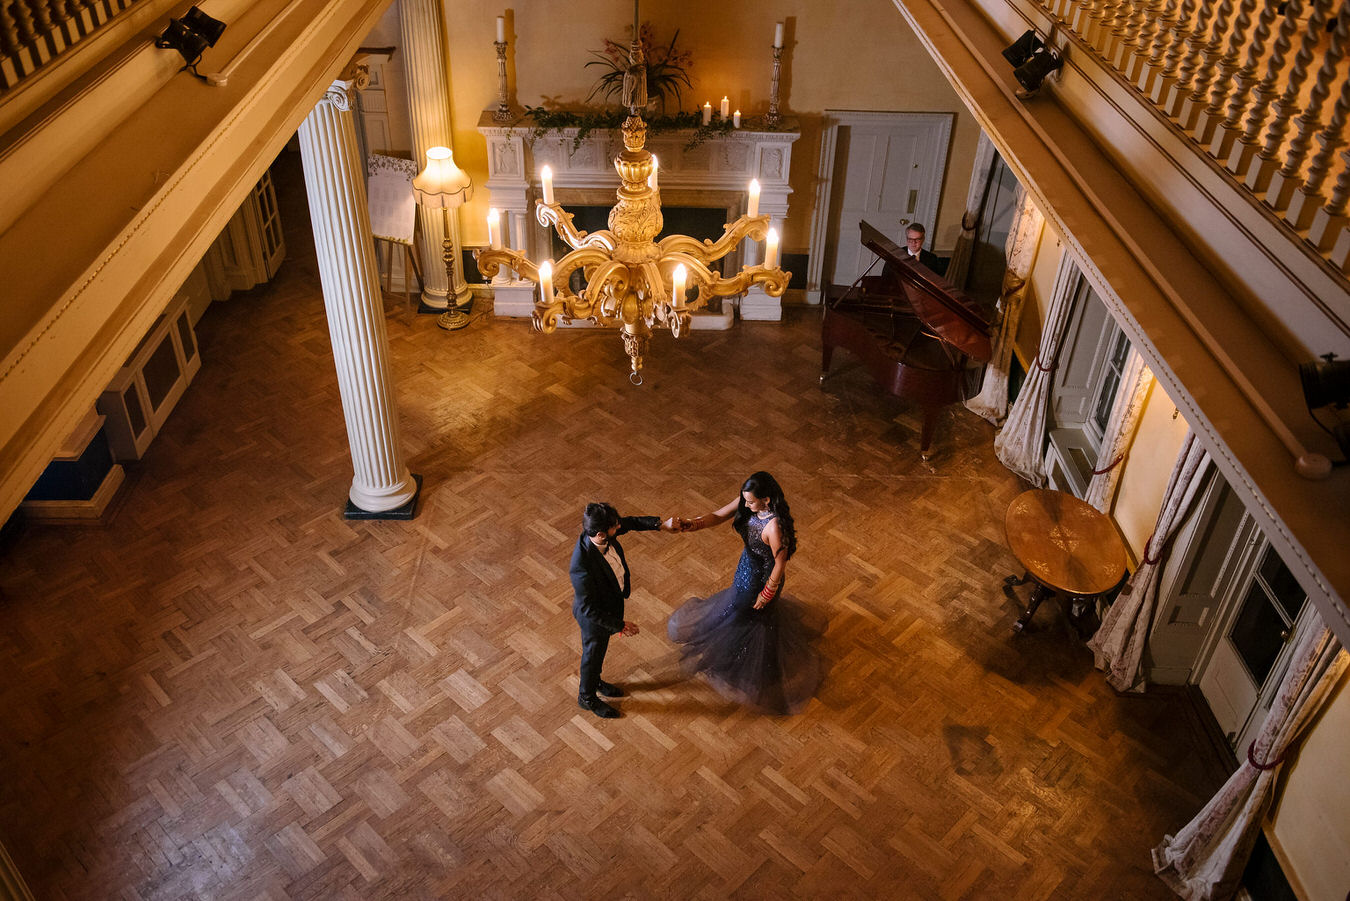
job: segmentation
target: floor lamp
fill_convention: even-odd
[[[468,198],[470,190],[470,177],[455,165],[450,148],[437,146],[426,150],[426,166],[412,181],[417,202],[427,209],[441,209],[443,224],[442,255],[447,277],[447,310],[437,318],[437,326],[449,330],[462,328],[469,324],[470,317],[460,310],[455,299],[454,250],[451,234],[450,211],[462,205]]]

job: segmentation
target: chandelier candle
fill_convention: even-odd
[[[748,197],[747,216],[753,218],[758,216],[758,212],[761,188],[757,179],[752,179],[749,184]]]
[[[551,261],[546,261],[538,267],[538,273],[542,302],[547,305],[554,303],[553,266]]]
[[[673,303],[676,310],[683,310],[685,307],[685,296],[687,288],[687,270],[684,264],[681,263],[676,266],[673,273],[672,286]]]
[[[545,165],[541,171],[541,177],[543,197],[543,202],[548,205],[554,204],[553,179],[553,174],[550,166]]]
[[[767,233],[765,247],[765,258],[764,267],[770,269],[777,269],[779,250],[779,237],[778,232],[774,229],[770,228]]]

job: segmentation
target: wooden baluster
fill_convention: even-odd
[[[0,1],[0,54],[7,56],[17,53],[20,45],[20,39],[17,21],[11,11],[11,4]]]
[[[1150,85],[1161,76],[1166,50],[1175,39],[1180,23],[1178,15],[1178,0],[1169,0],[1159,17],[1158,25],[1155,30],[1153,42],[1147,60],[1143,62],[1136,82],[1141,91],[1147,95],[1151,94]]]
[[[1285,211],[1293,197],[1294,191],[1302,185],[1301,173],[1315,132],[1320,128],[1322,108],[1331,91],[1331,84],[1345,55],[1345,43],[1350,23],[1344,15],[1338,15],[1335,20],[1331,38],[1304,109],[1296,121],[1297,131],[1287,148],[1284,165],[1272,176],[1266,195],[1266,203],[1278,211]],[[1311,20],[1308,28],[1313,27]]]
[[[1270,185],[1271,178],[1280,165],[1279,156],[1285,137],[1293,123],[1293,118],[1298,109],[1299,93],[1307,78],[1316,47],[1322,36],[1331,0],[1315,0],[1298,52],[1293,61],[1284,93],[1275,103],[1266,132],[1264,145],[1247,171],[1245,181],[1246,185],[1258,194],[1265,192]]]
[[[59,30],[62,32],[67,44],[73,44],[79,40],[81,36],[78,17],[78,4],[72,0],[62,0],[55,4],[59,11],[57,18]]]
[[[1194,127],[1200,111],[1205,106],[1210,85],[1216,76],[1223,45],[1223,39],[1228,30],[1228,19],[1233,10],[1233,0],[1223,0],[1218,9],[1210,32],[1210,36],[1203,49],[1203,61],[1197,73],[1191,93],[1184,98],[1180,108],[1175,114],[1183,127],[1189,130]]]
[[[1103,31],[1102,46],[1103,57],[1108,64],[1113,64],[1115,54],[1124,38],[1127,20],[1133,13],[1133,0],[1118,0],[1113,7],[1109,27]]]
[[[1331,159],[1337,148],[1346,145],[1345,129],[1350,110],[1350,76],[1342,81],[1340,93],[1332,111],[1330,120],[1317,136],[1321,147],[1311,161],[1306,178],[1292,199],[1286,218],[1298,229],[1310,228],[1309,240],[1323,250],[1327,249],[1322,242],[1326,232],[1313,227],[1318,209],[1325,202],[1321,195],[1322,187],[1330,168]],[[1338,33],[1346,22],[1344,11],[1337,24]],[[1342,208],[1345,202],[1342,198]]]
[[[1076,7],[1072,16],[1068,21],[1071,29],[1091,45],[1091,31],[1095,20],[1099,13],[1099,7],[1098,0],[1080,0]]]
[[[22,44],[28,45],[37,37],[36,24],[30,8],[26,0],[19,0],[10,5],[17,15],[17,26],[19,39]]]
[[[1111,59],[1113,66],[1118,70],[1123,72],[1137,49],[1140,30],[1151,0],[1131,0],[1129,14],[1121,21],[1114,53]]]
[[[1090,44],[1101,56],[1106,57],[1106,49],[1118,4],[1115,0],[1102,0],[1096,11],[1096,21],[1088,25],[1089,31],[1087,35]]]
[[[1193,89],[1195,76],[1206,43],[1210,18],[1215,8],[1211,0],[1200,0],[1197,18],[1193,29],[1187,39],[1189,48],[1178,69],[1177,80],[1161,105],[1168,115],[1175,115],[1179,109],[1182,101]]]
[[[1268,111],[1279,93],[1277,86],[1281,81],[1287,55],[1292,43],[1292,38],[1302,13],[1302,0],[1286,0],[1284,16],[1279,25],[1264,76],[1254,90],[1253,101],[1248,111],[1245,126],[1225,164],[1229,171],[1240,177],[1244,176],[1252,160],[1260,149],[1256,140],[1264,125]]]
[[[1209,153],[1221,162],[1227,158],[1235,140],[1241,132],[1241,120],[1253,88],[1258,83],[1257,68],[1264,55],[1265,45],[1276,17],[1280,0],[1264,0],[1243,66],[1236,73],[1233,80],[1236,87],[1229,97],[1225,118],[1216,128],[1210,143]]]
[[[1177,83],[1179,66],[1193,31],[1193,18],[1196,7],[1196,0],[1182,0],[1180,11],[1175,24],[1169,33],[1170,41],[1162,69],[1154,79],[1149,94],[1154,103],[1162,103]]]
[[[1336,251],[1340,250],[1341,258],[1338,264],[1344,268],[1345,261],[1350,258],[1350,247],[1344,246],[1350,239],[1350,232],[1347,228],[1347,202],[1350,198],[1350,148],[1339,154],[1342,163],[1342,167],[1326,205],[1315,211],[1307,239],[1325,253],[1331,252],[1334,260]],[[1333,121],[1325,131],[1330,146],[1345,146],[1347,142],[1344,133],[1346,123],[1343,111],[1350,110],[1349,81],[1335,108],[1342,113],[1339,119],[1333,114]],[[1330,149],[1324,144],[1324,150]]]
[[[1193,130],[1193,137],[1203,145],[1207,145],[1223,115],[1223,104],[1231,92],[1234,78],[1240,67],[1240,52],[1245,43],[1257,0],[1242,0],[1234,25],[1229,36],[1227,49],[1218,63],[1218,73],[1211,88],[1209,104],[1200,112]]]
[[[1148,0],[1144,10],[1142,20],[1129,52],[1122,61],[1121,69],[1127,80],[1135,82],[1146,67],[1146,62],[1156,36],[1162,29],[1162,11],[1164,0]]]

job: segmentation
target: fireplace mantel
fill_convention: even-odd
[[[533,261],[548,256],[548,236],[532,215],[534,201],[539,195],[538,171],[545,164],[552,166],[554,188],[560,203],[593,202],[592,197],[607,196],[606,204],[613,204],[619,183],[612,161],[623,149],[618,131],[597,131],[576,143],[577,128],[551,131],[533,141],[531,126],[501,126],[485,111],[477,128],[487,143],[489,205],[503,213],[503,237],[511,247],[524,248]],[[761,183],[760,213],[769,215],[772,226],[782,234],[791,188],[788,183],[791,149],[800,132],[739,129],[687,149],[692,130],[665,132],[649,137],[646,146],[659,160],[659,183],[665,205],[729,208],[739,215],[744,212],[748,182],[756,177]],[[535,305],[532,283],[511,281],[513,274],[506,270],[493,280],[496,316],[530,316]],[[755,287],[739,302],[743,319],[781,320],[781,302]],[[762,249],[758,243],[746,241],[728,263],[733,267],[758,260]]]

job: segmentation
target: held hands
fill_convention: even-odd
[[[680,532],[685,531],[685,521],[678,517],[673,516],[668,518],[661,523],[660,530],[667,532]]]
[[[636,623],[629,621],[624,621],[623,627],[619,634],[622,636],[629,637],[637,635],[639,632],[639,628]]]

